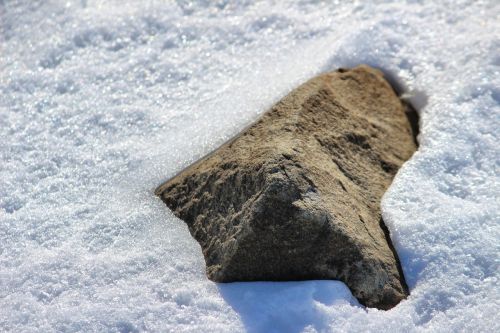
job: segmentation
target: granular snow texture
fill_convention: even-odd
[[[498,1],[423,1],[363,3],[300,1],[296,2],[156,1],[4,1],[0,1],[0,331],[25,332],[57,331],[114,332],[164,331],[181,332],[268,332],[361,331],[410,332],[500,331],[499,255],[500,251],[500,6]],[[156,186],[240,131],[291,89],[319,72],[366,63],[383,69],[419,110],[421,119],[420,149],[400,171],[382,203],[383,215],[400,258],[412,295],[389,312],[362,308],[342,283],[335,281],[215,284],[206,279],[202,252],[183,222],[174,217],[152,192]]]

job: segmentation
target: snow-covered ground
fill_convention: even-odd
[[[423,1],[364,3],[302,1],[269,3],[249,1],[69,1],[0,1],[0,331],[25,332],[72,331],[253,332],[347,331],[398,332],[426,331],[447,332],[500,332],[500,227],[500,6],[498,1]],[[319,72],[364,62],[384,69],[404,87],[421,114],[420,150],[404,165],[383,201],[383,212],[409,283],[411,296],[389,312],[362,308],[342,283],[334,281],[311,281],[288,283],[246,283],[218,285],[205,278],[203,255],[182,221],[174,217],[153,193],[155,187],[194,160],[215,149],[297,85]]]

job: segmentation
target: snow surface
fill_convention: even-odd
[[[498,1],[423,1],[363,3],[301,1],[293,2],[161,1],[18,1],[0,0],[0,331],[24,332],[73,331],[270,332],[330,331],[439,332],[500,331],[499,245],[500,195],[500,6]],[[320,72],[364,62],[384,69],[402,87],[421,113],[420,149],[402,169],[383,201],[383,213],[403,266],[412,295],[391,311],[362,308],[342,283],[334,281],[216,284],[205,279],[203,255],[182,221],[174,217],[153,193],[155,187],[194,160],[206,154],[231,137],[298,84]]]

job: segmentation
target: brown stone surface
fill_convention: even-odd
[[[315,77],[293,91],[276,104],[255,123],[234,139],[186,169],[159,187],[156,192],[174,213],[188,224],[192,236],[200,243],[206,262],[206,271],[209,279],[218,282],[273,280],[337,279],[345,282],[357,299],[366,306],[389,309],[407,296],[408,291],[387,231],[381,219],[380,201],[398,169],[415,151],[416,147],[404,105],[379,71],[365,65],[350,70],[342,69]]]

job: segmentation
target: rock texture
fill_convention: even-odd
[[[217,282],[272,280],[338,279],[344,282],[363,305],[385,309],[391,308],[407,296],[408,292],[397,256],[381,218],[380,201],[398,169],[416,150],[412,129],[405,113],[405,106],[379,71],[365,65],[350,70],[342,69],[315,77],[287,95],[244,132],[209,155],[192,165],[158,188],[156,192],[172,211],[187,223],[192,236],[200,243],[206,262],[206,271],[209,278]]]

